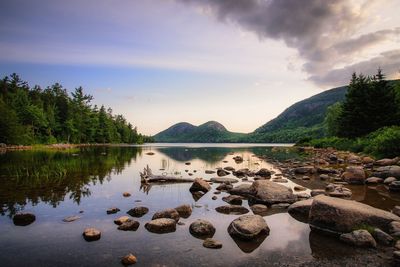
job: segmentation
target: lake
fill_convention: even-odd
[[[293,266],[304,262],[344,257],[358,253],[356,249],[346,246],[334,239],[310,231],[309,225],[295,220],[284,209],[271,208],[264,218],[270,229],[270,235],[258,242],[242,242],[231,238],[227,231],[229,223],[240,215],[219,214],[214,208],[228,204],[221,200],[228,193],[214,194],[217,184],[212,184],[212,190],[196,201],[189,190],[191,183],[182,183],[151,185],[142,185],[139,173],[148,165],[155,174],[210,179],[217,174],[205,174],[205,170],[214,170],[219,167],[247,168],[254,170],[265,168],[281,173],[272,163],[259,158],[267,157],[272,160],[301,159],[305,156],[282,144],[276,149],[276,145],[220,144],[148,144],[141,146],[111,147],[87,147],[62,151],[19,151],[7,152],[0,155],[0,202],[1,206],[0,227],[0,266],[121,266],[121,257],[132,252],[138,259],[136,266]],[[173,207],[188,203],[194,210],[188,219],[180,218],[184,225],[177,225],[176,232],[164,234],[151,233],[143,227],[156,211]],[[399,199],[378,188],[360,186],[352,188],[354,199],[387,210],[400,203]],[[203,241],[189,234],[189,224],[198,218],[208,220],[216,227],[214,238],[224,243],[222,249],[209,249],[202,246]],[[137,220],[141,223],[137,231],[119,231],[113,221],[135,206],[149,207],[150,212]],[[15,226],[11,217],[19,211],[35,213],[36,219],[32,224],[25,226]],[[101,240],[89,243],[83,239],[82,232],[86,227],[94,227],[102,231]],[[293,180],[284,185],[292,187],[297,183],[310,189],[324,188],[324,184],[312,177],[311,181]],[[120,212],[108,215],[105,211],[112,206],[119,207]],[[64,217],[78,215],[78,220],[71,222],[63,222]],[[245,160],[239,164],[232,159],[239,155]],[[129,192],[131,197],[124,197],[122,192]],[[243,206],[249,207],[245,200]]]

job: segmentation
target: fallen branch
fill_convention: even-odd
[[[146,184],[151,183],[176,183],[193,182],[194,180],[195,179],[179,177],[163,175],[154,175],[148,165],[144,168],[143,172],[140,172],[141,182]]]

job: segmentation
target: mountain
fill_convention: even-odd
[[[207,143],[234,142],[240,138],[244,137],[245,134],[231,132],[226,129],[223,125],[218,122],[214,121],[210,121],[198,126],[195,126],[189,123],[185,122],[178,123],[159,133],[154,136],[155,142],[182,142]]]

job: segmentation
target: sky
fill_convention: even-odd
[[[380,66],[390,79],[400,78],[400,1],[395,0],[155,0],[15,0],[0,2],[0,77],[16,72],[31,85],[48,86],[58,81],[70,92],[81,85],[85,92],[94,96],[93,104],[110,106],[116,114],[122,114],[144,134],[153,135],[176,123],[184,121],[197,125],[213,120],[220,122],[230,131],[250,133],[279,114],[293,103],[328,89],[347,84],[353,72],[373,75]]]

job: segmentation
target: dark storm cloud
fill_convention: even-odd
[[[185,3],[197,5],[212,13],[221,21],[235,24],[243,29],[256,33],[261,39],[266,38],[284,41],[288,47],[297,49],[298,53],[306,62],[302,68],[310,75],[310,79],[320,84],[338,83],[330,79],[326,80],[314,78],[322,76],[333,69],[335,64],[348,61],[354,53],[360,52],[361,50],[390,38],[394,35],[399,35],[400,28],[383,30],[355,37],[358,29],[364,23],[369,7],[376,0],[367,0],[361,5],[355,5],[353,1],[343,0],[205,0],[201,1],[193,0],[178,0]]]

